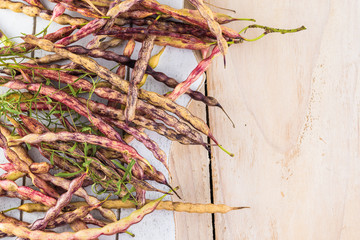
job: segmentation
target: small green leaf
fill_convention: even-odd
[[[131,193],[127,193],[121,200],[123,201],[121,202],[124,202],[128,200],[131,195],[129,194]]]
[[[35,93],[33,98],[36,99],[38,95],[39,95],[42,88],[42,83],[41,83],[39,88],[37,92]]]
[[[15,109],[11,108],[7,105],[3,105],[4,109],[10,113],[13,114],[17,115],[21,115],[22,113],[22,112]]]
[[[84,155],[87,156],[88,156],[88,149],[89,151],[88,145],[85,141],[84,143]]]
[[[72,147],[68,150],[70,153],[74,152],[75,148],[76,148],[78,143],[76,142],[73,147]]]
[[[51,154],[50,159],[49,159],[52,165],[54,165],[54,161],[53,160],[54,156],[54,152],[51,152]]]
[[[93,160],[89,160],[85,161],[82,165],[84,168],[88,168],[90,165],[92,161]]]
[[[61,112],[57,110],[56,109],[58,105],[58,103],[49,111],[49,115],[57,114]]]
[[[79,131],[84,132],[91,131],[91,127],[84,127]]]
[[[71,85],[68,85],[69,88],[73,96],[76,97],[77,95],[76,91],[74,89]]]
[[[82,172],[82,170],[80,170],[78,171],[73,173],[63,172],[58,173],[53,176],[62,177],[66,177],[64,178],[68,177],[72,177]]]
[[[132,188],[130,190],[131,193],[136,191],[136,189],[133,185]]]
[[[111,160],[116,166],[125,171],[127,170],[123,165],[116,160]]]
[[[31,149],[31,145],[27,143],[25,143],[29,151]]]

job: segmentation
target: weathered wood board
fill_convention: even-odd
[[[237,10],[233,16],[255,18],[258,24],[284,28],[293,28],[304,24],[309,30],[291,35],[273,34],[255,42],[232,46],[227,57],[227,66],[225,70],[221,57],[216,60],[208,74],[207,93],[217,98],[229,113],[236,125],[235,130],[220,110],[210,108],[207,117],[203,104],[195,103],[189,107],[199,116],[208,119],[215,136],[227,149],[235,153],[235,157],[231,158],[217,148],[212,148],[211,166],[207,151],[199,147],[173,144],[169,159],[173,174],[173,184],[181,187],[181,194],[184,201],[207,203],[211,201],[212,195],[215,203],[223,203],[233,206],[248,206],[252,208],[215,216],[213,224],[211,214],[203,215],[180,213],[174,213],[176,239],[217,239],[221,240],[244,239],[360,239],[360,206],[359,107],[360,102],[359,83],[360,29],[358,22],[360,15],[360,1],[325,0],[315,1],[256,0],[230,1],[211,0],[211,4]],[[162,236],[166,239],[174,239],[174,233],[170,232],[149,237],[146,230],[138,234],[137,239],[150,239]],[[14,24],[20,19],[13,20],[2,15],[1,28],[9,24]],[[248,23],[230,24],[238,31]],[[154,231],[152,219],[143,224]],[[254,36],[260,32],[253,34],[249,31],[246,36]],[[173,223],[168,223],[171,230]]]
[[[256,18],[258,24],[283,28],[292,28],[305,25],[309,30],[291,35],[269,35],[258,41],[231,47],[227,60],[227,67],[224,69],[221,57],[215,61],[208,76],[208,94],[217,97],[236,123],[236,129],[232,129],[230,124],[219,110],[210,109],[209,117],[212,130],[220,142],[236,155],[234,158],[229,157],[217,148],[212,149],[212,170],[214,198],[215,203],[225,203],[229,205],[249,205],[251,209],[215,216],[215,235],[218,240],[249,239],[360,239],[360,203],[359,113],[360,93],[358,88],[360,81],[359,72],[360,34],[358,20],[360,16],[360,2],[332,0],[328,1],[310,1],[260,0],[227,1],[211,0],[212,4],[236,10],[236,16]]]
[[[183,201],[195,203],[210,203],[210,183],[209,160],[208,153],[203,146],[187,146],[176,143],[172,143],[169,159],[169,165],[172,176],[172,186],[180,186],[179,194],[181,195]],[[196,214],[182,213],[174,212],[176,239],[201,239],[205,240],[212,239],[213,230],[211,214]],[[193,101],[189,107],[190,111],[196,112],[199,117],[206,120],[206,114],[205,109],[202,103]],[[181,201],[177,197],[173,197],[173,201]],[[204,87],[201,88],[202,92]]]

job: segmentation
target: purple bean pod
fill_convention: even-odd
[[[47,212],[44,218],[36,220],[31,226],[31,230],[38,230],[45,229],[48,223],[59,215],[63,207],[64,207],[70,203],[73,194],[81,187],[86,176],[86,173],[85,173],[71,181],[71,183],[67,192],[61,195],[58,199],[55,206],[51,207]]]

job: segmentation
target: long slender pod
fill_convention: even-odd
[[[112,235],[118,233],[122,233],[126,231],[130,226],[139,222],[148,214],[154,211],[162,199],[162,198],[150,202],[141,208],[133,212],[128,216],[119,220],[119,221],[109,224],[101,228],[93,228],[79,231],[74,233],[72,232],[54,233],[50,232],[46,232],[38,230],[32,231],[25,227],[19,226],[15,224],[11,223],[0,223],[0,231],[1,231],[7,234],[12,234],[18,237],[22,238],[26,238],[32,240],[45,240],[49,239],[56,240],[61,240],[65,239],[72,240],[89,239],[93,239],[98,237],[102,235]]]
[[[31,226],[31,230],[45,229],[47,225],[50,221],[55,219],[60,213],[63,207],[64,207],[70,203],[72,195],[81,187],[86,176],[86,174],[82,174],[82,175],[78,177],[71,181],[68,191],[60,196],[56,203],[56,205],[50,208],[47,212],[44,218],[36,220]]]
[[[180,212],[195,213],[226,213],[230,211],[244,209],[249,207],[231,207],[227,205],[223,204],[204,204],[184,202],[161,201],[155,210],[164,210]],[[111,209],[132,208],[136,208],[136,205],[132,201],[112,200],[107,200],[101,205],[105,208]],[[18,209],[23,211],[30,212],[44,212],[50,208],[38,203],[26,203],[18,207]],[[74,202],[71,204],[75,207],[87,206],[87,202]],[[150,202],[150,200],[146,200],[146,202]]]
[[[139,57],[136,63],[132,72],[131,78],[128,91],[127,102],[124,114],[126,122],[132,122],[135,117],[135,113],[138,95],[138,84],[140,84],[142,80],[149,61],[151,56],[151,52],[154,46],[154,41],[156,37],[153,35],[149,35],[144,41],[142,47],[139,52]]]

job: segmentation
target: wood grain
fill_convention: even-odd
[[[334,0],[324,1],[264,0],[225,1],[211,0],[212,4],[237,10],[236,16],[257,18],[259,24],[290,29],[304,24],[309,30],[300,33],[289,35],[269,35],[258,41],[231,47],[227,59],[227,66],[225,70],[220,57],[215,61],[209,73],[209,95],[217,97],[235,121],[237,129],[233,130],[221,112],[211,108],[209,114],[211,127],[216,137],[226,148],[235,153],[236,157],[230,158],[217,148],[213,148],[213,179],[215,203],[224,203],[230,205],[249,205],[251,209],[215,216],[216,240],[245,239],[360,239],[360,229],[355,226],[359,223],[360,209],[360,196],[359,121],[359,105],[360,101],[359,88],[359,26],[354,23],[360,18],[360,5],[358,1],[344,1]]]
[[[172,143],[169,161],[170,172],[172,173],[172,185],[180,187],[179,193],[182,198],[182,201],[196,203],[210,203],[210,182],[209,161],[208,152],[201,146],[196,146],[182,145],[175,142]],[[212,239],[213,230],[212,225],[212,218],[211,214],[193,214],[174,212],[175,228],[175,233],[176,239],[181,240],[191,239],[206,240]],[[192,101],[189,106],[190,111],[195,113],[199,117],[206,120],[206,114],[204,105],[201,103],[196,101]],[[179,201],[178,197],[173,197],[173,201]],[[199,90],[204,92],[204,86]]]

